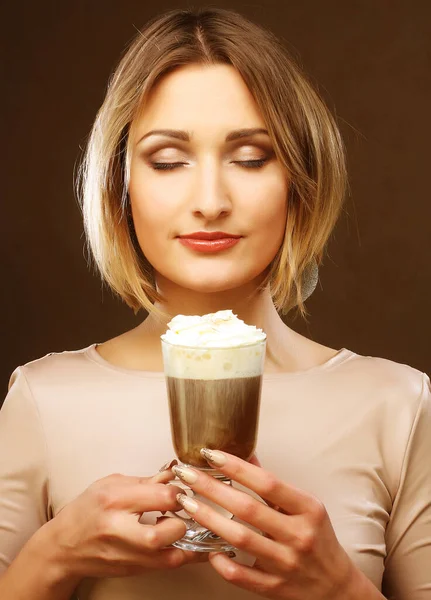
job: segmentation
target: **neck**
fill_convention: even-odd
[[[214,293],[197,292],[182,288],[171,290],[169,285],[158,281],[158,288],[165,300],[160,303],[156,303],[155,307],[165,313],[167,317],[161,318],[151,314],[147,317],[142,326],[164,332],[170,319],[179,314],[188,315],[202,315],[219,311],[229,309],[246,323],[266,330],[272,321],[280,319],[271,298],[269,287],[259,291],[258,285],[254,282],[233,290]]]

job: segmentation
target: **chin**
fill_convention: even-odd
[[[257,280],[260,274],[255,272],[247,274],[243,271],[229,276],[225,273],[217,277],[214,272],[210,273],[208,271],[204,274],[200,274],[196,273],[195,277],[190,277],[178,279],[172,279],[172,281],[183,288],[194,292],[201,293],[214,294],[226,292],[237,289],[243,286],[246,286]]]
[[[204,294],[213,294],[226,292],[232,290],[239,288],[243,284],[234,282],[235,283],[205,282],[195,282],[192,284],[181,284],[182,287],[191,291]]]

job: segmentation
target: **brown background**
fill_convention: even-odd
[[[320,285],[307,304],[311,314],[308,326],[298,320],[291,325],[298,330],[332,347],[347,347],[359,353],[386,357],[430,372],[431,342],[430,309],[431,208],[429,184],[431,5],[427,0],[401,2],[377,0],[354,2],[309,0],[273,1],[264,3],[220,2],[216,5],[235,9],[274,30],[300,59],[331,106],[336,108],[348,150],[351,196],[329,247],[330,255],[321,271]],[[105,92],[107,80],[125,46],[149,17],[165,9],[187,6],[187,2],[145,3],[141,0],[91,1],[63,0],[59,2],[21,2],[9,7],[2,34],[7,46],[2,102],[6,132],[3,138],[2,215],[2,330],[1,380],[4,391],[12,368],[52,351],[75,349],[109,338],[134,325],[139,320],[106,290],[102,292],[99,280],[88,270],[84,256],[81,220],[73,189],[73,174],[79,154]]]

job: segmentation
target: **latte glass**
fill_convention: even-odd
[[[196,347],[173,344],[161,339],[169,405],[172,441],[176,456],[183,465],[203,470],[230,486],[231,480],[210,467],[200,453],[201,447],[224,451],[246,460],[250,459],[255,449],[257,438],[262,380],[266,344],[266,340],[232,347]],[[232,546],[187,516],[182,517],[188,527],[185,536],[173,545],[183,549],[198,551],[232,551]],[[229,518],[234,516],[196,493],[199,500],[210,505]],[[193,496],[192,490],[186,488],[187,495]]]

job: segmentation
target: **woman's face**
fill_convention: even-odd
[[[269,136],[263,132],[239,136],[238,131],[246,129],[265,129],[265,125],[252,96],[238,72],[230,65],[189,65],[168,74],[153,89],[144,109],[133,125],[131,136],[132,148],[129,193],[135,229],[141,249],[155,270],[158,283],[164,280],[197,292],[223,292],[263,279],[283,240],[287,208],[288,178],[285,170],[275,156]],[[191,240],[187,236],[207,237],[204,233],[213,233],[216,240]],[[169,134],[150,134],[154,130],[174,130]],[[224,242],[219,239],[227,234]]]

